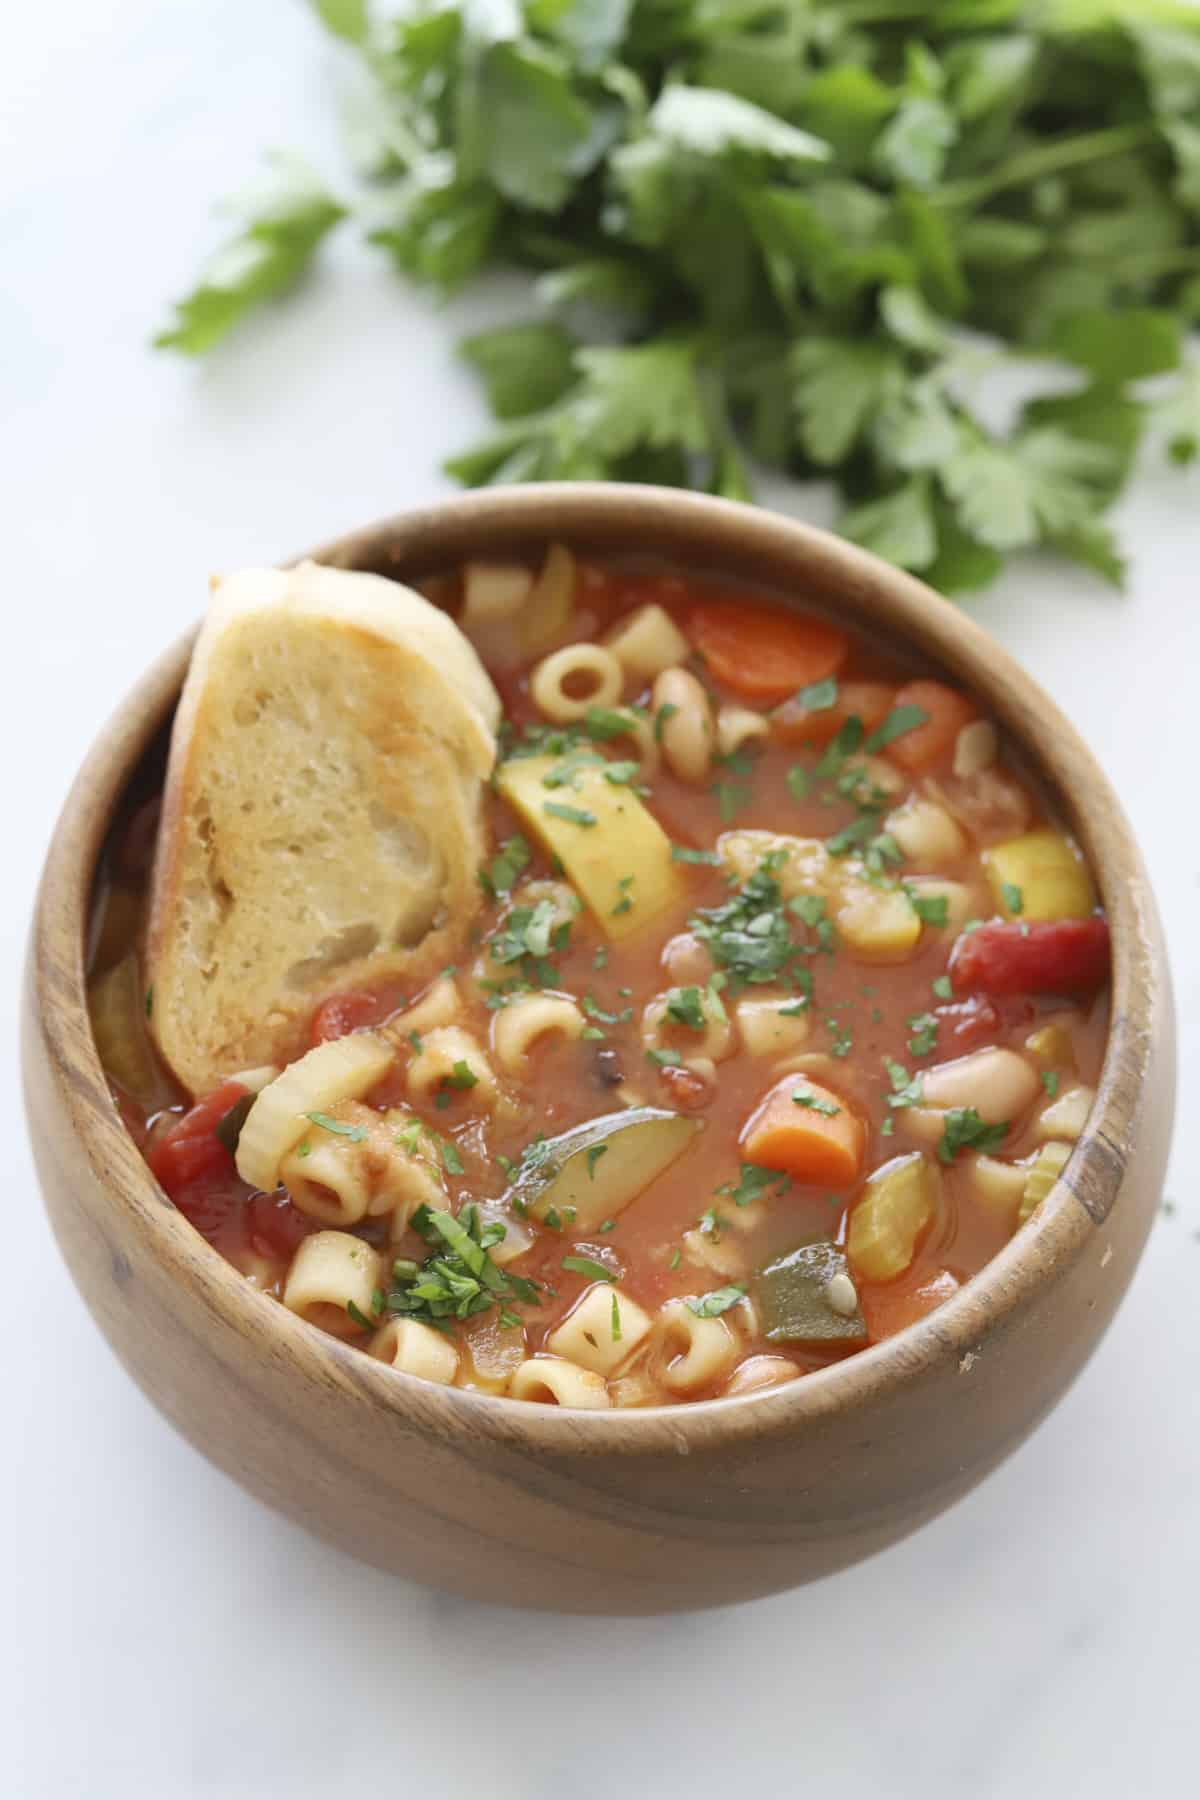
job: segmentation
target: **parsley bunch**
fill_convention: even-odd
[[[507,1302],[536,1302],[539,1291],[536,1283],[496,1266],[488,1252],[505,1237],[505,1227],[497,1221],[486,1225],[474,1203],[465,1204],[458,1216],[423,1205],[412,1216],[411,1227],[433,1247],[421,1264],[398,1259],[393,1265],[393,1285],[385,1297],[391,1315],[417,1318],[441,1328],[449,1318],[465,1319],[499,1305],[503,1323],[515,1323]]]
[[[248,309],[294,285],[329,232],[350,214],[404,274],[448,293],[498,264],[530,271],[534,317],[470,338],[462,348],[483,379],[499,430],[449,466],[466,484],[566,478],[651,479],[749,498],[755,464],[834,480],[845,504],[840,527],[852,538],[950,591],[986,584],[1012,552],[1044,545],[1120,582],[1122,555],[1106,518],[1151,421],[1181,465],[1200,456],[1200,364],[1185,362],[1184,333],[1200,316],[1200,17],[1181,0],[643,0],[428,0],[406,19],[375,17],[368,0],[315,0],[321,17],[361,57],[367,90],[353,122],[360,193],[333,200],[305,168],[290,164],[157,341],[189,353],[210,349]],[[1068,374],[1000,430],[989,418],[983,383],[999,365],[1051,358]]]

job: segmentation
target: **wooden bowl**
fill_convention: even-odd
[[[647,1613],[745,1600],[836,1570],[898,1539],[963,1495],[1023,1439],[1071,1383],[1106,1327],[1131,1276],[1158,1203],[1174,1105],[1174,1036],[1169,976],[1154,902],[1128,823],[1096,762],[1056,707],[981,628],[919,583],[833,537],[761,511],[672,491],[580,484],[491,491],[404,514],[323,547],[320,560],[415,579],[471,556],[518,553],[557,538],[597,552],[646,552],[698,568],[720,570],[832,608],[869,632],[905,641],[987,702],[1058,797],[1094,868],[1114,935],[1113,1028],[1092,1119],[1062,1180],[1028,1226],[946,1305],[885,1343],[773,1392],[673,1408],[579,1414],[423,1384],[323,1335],[254,1290],[200,1238],[160,1191],[114,1111],[94,1049],[85,1003],[84,940],[94,869],[119,797],[178,696],[191,639],[180,643],[140,679],[88,756],[65,806],[46,864],[31,937],[25,1019],[26,1103],[50,1220],[79,1289],[113,1347],[146,1393],[195,1445],[257,1495],[323,1537],[377,1566],[478,1599],[569,1611]]]

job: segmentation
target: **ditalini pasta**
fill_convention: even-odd
[[[478,560],[431,586],[485,661],[506,709],[484,812],[477,894],[459,917],[437,917],[438,959],[409,982],[330,988],[286,1058],[230,1074],[212,1093],[181,1094],[157,1059],[138,946],[154,807],[131,816],[108,858],[91,985],[95,1035],[123,1116],[171,1201],[264,1299],[374,1358],[380,1380],[407,1379],[580,1411],[763,1399],[944,1306],[1047,1199],[1086,1127],[1107,1034],[1108,929],[1083,857],[972,701],[932,673],[901,667],[835,624],[704,577],[586,563],[560,544],[532,561]],[[396,858],[429,853],[391,820]]]

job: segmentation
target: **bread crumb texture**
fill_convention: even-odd
[[[162,1056],[192,1093],[205,1093],[236,1069],[289,1056],[311,1011],[330,992],[408,978],[418,985],[453,957],[479,904],[483,786],[494,764],[500,701],[471,645],[451,619],[415,593],[381,577],[305,564],[292,571],[246,570],[218,584],[195,651],[174,724],[151,901],[146,970],[154,991],[153,1028]]]

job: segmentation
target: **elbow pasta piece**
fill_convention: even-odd
[[[808,1010],[797,1010],[798,1004],[796,996],[767,998],[743,998],[736,1003],[737,1023],[743,1049],[749,1056],[764,1057],[790,1055],[803,1047],[809,1036],[810,1022]]]
[[[438,1028],[452,1025],[461,1017],[462,1003],[456,984],[451,977],[443,975],[438,978],[415,1003],[390,1018],[384,1030],[386,1035],[399,1046],[407,1045],[412,1034],[420,1035]]]
[[[353,1103],[342,1103],[329,1118],[355,1136],[336,1134],[313,1122],[301,1140],[280,1162],[279,1175],[298,1211],[331,1226],[349,1227],[361,1222],[371,1208],[376,1174],[373,1161],[379,1116],[369,1108]]]
[[[761,1391],[783,1385],[797,1377],[801,1371],[790,1360],[780,1355],[760,1354],[747,1359],[734,1370],[723,1391],[726,1397]]]
[[[351,1316],[347,1308],[352,1304],[365,1319],[373,1318],[375,1297],[381,1285],[381,1260],[378,1252],[355,1235],[335,1230],[323,1230],[304,1239],[294,1255],[283,1291],[283,1304],[296,1315],[338,1337],[349,1337],[363,1329]]]
[[[405,1373],[444,1385],[452,1384],[458,1371],[459,1353],[454,1344],[440,1332],[418,1320],[400,1318],[388,1321],[374,1335],[367,1346],[369,1355]]]
[[[595,1282],[585,1291],[571,1312],[546,1339],[547,1351],[605,1378],[629,1358],[651,1331],[652,1319],[638,1304],[607,1283]]]
[[[394,1046],[373,1032],[359,1032],[314,1046],[259,1091],[240,1131],[235,1160],[239,1176],[250,1186],[269,1193],[278,1185],[280,1163],[308,1131],[310,1112],[330,1112],[343,1101],[361,1098],[382,1078],[394,1062]]]
[[[716,722],[716,738],[718,751],[723,757],[733,756],[741,747],[763,744],[770,735],[770,723],[764,715],[743,707],[726,705],[719,709]]]
[[[737,1359],[739,1343],[724,1317],[702,1318],[693,1312],[682,1297],[665,1302],[658,1316],[665,1362],[661,1379],[673,1394],[686,1395],[712,1385],[730,1370]]]
[[[663,607],[653,602],[638,608],[605,637],[605,645],[618,660],[625,675],[641,684],[685,660],[690,652],[690,644]]]
[[[966,853],[967,845],[966,838],[951,813],[934,801],[913,799],[889,814],[884,823],[884,831],[893,838],[909,862],[923,868],[934,869],[943,864],[956,862]]]
[[[414,1102],[432,1104],[440,1092],[448,1088],[459,1093],[472,1110],[492,1110],[499,1098],[498,1081],[489,1059],[473,1035],[458,1026],[438,1027],[424,1036],[407,1069],[407,1089]],[[475,1081],[463,1087],[459,1081],[464,1066]]]
[[[555,723],[570,723],[584,718],[592,707],[610,707],[620,699],[623,683],[623,671],[615,655],[600,645],[584,642],[565,646],[543,659],[534,669],[530,681],[531,696],[544,717]],[[568,690],[568,681],[584,691],[574,693]]]
[[[691,932],[681,932],[672,937],[663,948],[660,959],[662,967],[674,986],[706,985],[715,973],[715,965],[708,947]]]
[[[701,990],[700,1003],[704,1026],[700,1031],[673,1021],[667,1014],[673,995],[681,990],[669,990],[654,997],[644,1009],[641,1029],[643,1044],[647,1051],[673,1049],[683,1052],[687,1066],[694,1067],[697,1061],[718,1062],[730,1056],[736,1049],[734,1027],[724,1006],[718,1001],[719,1011],[713,1006],[713,998],[707,990]]]
[[[680,779],[693,785],[701,783],[708,775],[714,748],[714,727],[709,699],[705,689],[695,676],[682,668],[670,668],[655,679],[652,696],[652,708],[658,722],[657,729],[663,755],[671,771]]]
[[[521,1363],[512,1377],[508,1393],[514,1398],[567,1407],[595,1410],[609,1407],[611,1403],[605,1379],[595,1372],[553,1356],[538,1355]]]
[[[345,1134],[331,1132],[315,1123],[281,1165],[280,1176],[299,1211],[328,1225],[351,1226],[367,1217],[391,1214],[393,1238],[401,1234],[413,1212],[422,1202],[436,1208],[445,1204],[445,1190],[421,1132],[420,1120],[402,1107],[383,1114],[359,1103],[345,1102],[329,1117],[347,1129]]]
[[[517,1077],[525,1071],[531,1049],[538,1040],[551,1037],[577,1041],[585,1027],[584,1017],[574,1000],[561,995],[542,993],[516,999],[494,1013],[491,1028],[491,1046],[502,1073]]]

